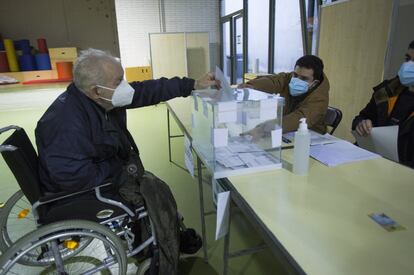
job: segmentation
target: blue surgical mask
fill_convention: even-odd
[[[298,96],[304,94],[309,91],[309,86],[308,82],[305,81],[295,77],[292,77],[290,82],[289,85],[289,91],[292,96]]]
[[[398,73],[398,74],[401,84],[408,87],[410,86],[414,86],[414,61],[408,61],[403,63]]]

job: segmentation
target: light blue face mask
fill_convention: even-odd
[[[401,84],[408,87],[410,86],[414,86],[414,61],[408,61],[403,63],[398,73],[398,74]]]
[[[289,91],[292,96],[298,96],[306,93],[309,89],[309,84],[305,81],[295,77],[292,77],[290,82],[289,85]]]

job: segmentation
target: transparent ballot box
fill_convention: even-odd
[[[242,89],[232,89],[226,92],[215,90],[201,90],[193,91],[192,118],[192,146],[207,167],[216,179],[232,176],[264,171],[281,168],[282,122],[284,98],[252,89],[246,88]]]

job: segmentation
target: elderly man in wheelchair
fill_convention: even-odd
[[[0,274],[10,273],[21,274],[25,273],[90,274],[98,272],[126,273],[127,258],[132,256],[139,261],[139,273],[147,270],[152,274],[176,274],[179,252],[194,253],[201,247],[201,241],[194,231],[185,228],[177,211],[176,203],[168,186],[161,180],[149,172],[145,171],[140,159],[138,149],[126,126],[126,109],[151,105],[179,96],[188,96],[193,89],[217,84],[213,76],[208,74],[199,80],[172,78],[129,83],[123,81],[123,70],[118,60],[105,52],[90,49],[81,53],[74,66],[74,81],[52,104],[39,121],[36,130],[37,154],[23,129],[16,126],[11,126],[0,129],[0,133],[15,130],[0,147],[3,157],[15,176],[21,188],[6,204],[0,214],[0,248],[3,254],[0,259]],[[19,219],[29,215],[31,205],[33,220],[28,220],[26,228],[15,230],[13,222],[9,217],[17,210]]]

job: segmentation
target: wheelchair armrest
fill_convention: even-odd
[[[38,200],[39,204],[37,205],[42,205],[57,201],[63,199],[76,196],[79,195],[90,192],[95,192],[96,189],[100,189],[104,187],[112,185],[112,183],[106,183],[92,188],[76,192],[63,192],[55,193],[43,196]]]
[[[100,201],[104,203],[118,207],[122,209],[129,215],[132,217],[136,216],[135,215],[134,211],[133,211],[128,207],[121,202],[119,201],[113,200],[109,198],[103,197],[101,193],[101,187],[110,185],[111,183],[107,184],[106,184],[99,186],[98,185],[95,189],[96,198]]]
[[[17,150],[18,148],[12,145],[0,145],[0,153],[8,151],[9,152]]]

